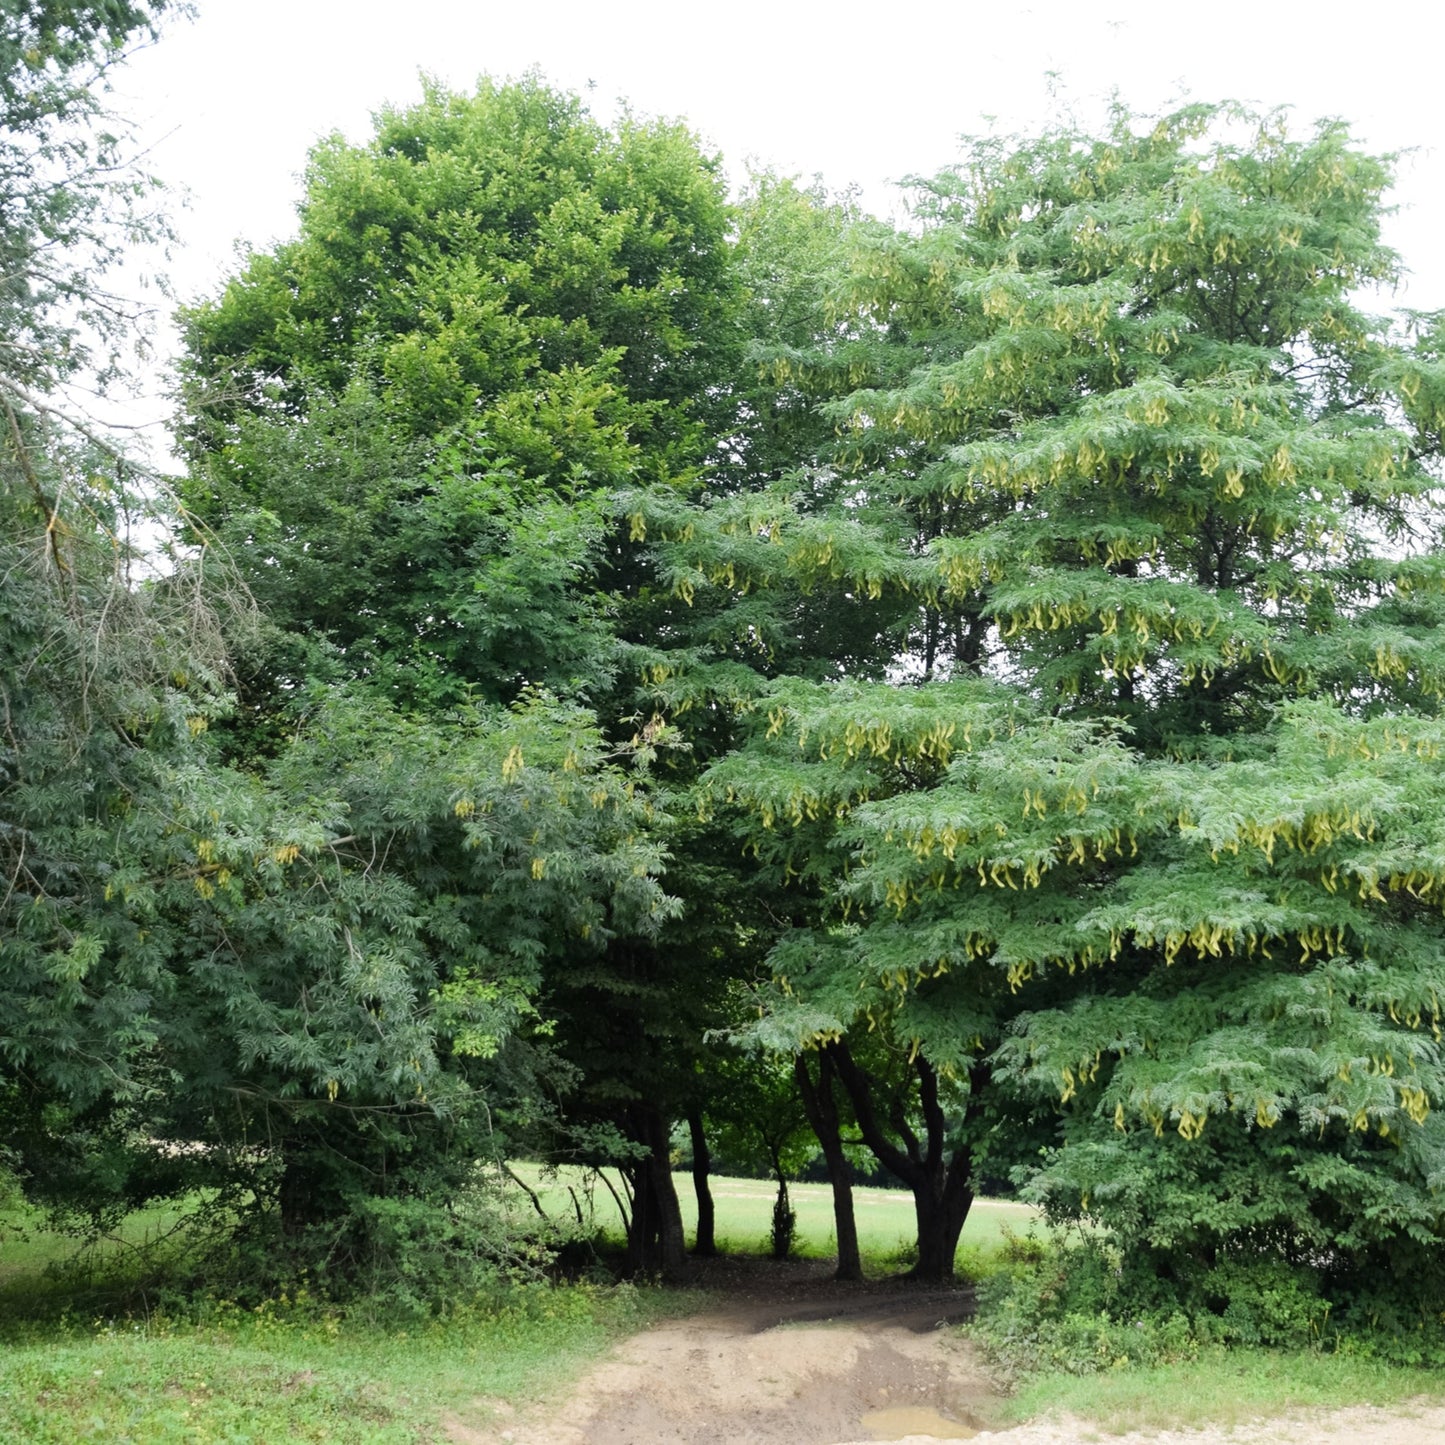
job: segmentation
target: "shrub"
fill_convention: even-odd
[[[1124,1251],[1108,1236],[1056,1233],[1050,1238],[1006,1236],[1000,1271],[978,1282],[978,1314],[970,1329],[1006,1376],[1048,1371],[1083,1374],[1127,1366],[1165,1364],[1191,1359],[1210,1347],[1318,1349],[1362,1355],[1401,1365],[1445,1365],[1445,1320],[1384,1279],[1372,1296],[1347,1295],[1343,1306],[1327,1291],[1332,1274],[1320,1264],[1289,1264],[1271,1253],[1239,1251],[1207,1263]]]

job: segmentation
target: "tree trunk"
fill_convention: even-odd
[[[656,1148],[648,1161],[657,1208],[658,1236],[657,1270],[664,1280],[676,1281],[686,1276],[686,1241],[680,1206],[673,1180],[666,1127],[661,1127],[662,1137],[660,1151]]]
[[[823,1153],[831,1184],[837,1246],[837,1265],[834,1278],[843,1281],[861,1281],[863,1276],[852,1193],[852,1171],[843,1149],[836,1099],[833,1088],[835,1070],[832,1059],[826,1051],[819,1051],[819,1080],[814,1083],[803,1054],[795,1055],[795,1072],[807,1117]]]
[[[281,1230],[284,1237],[291,1239],[301,1234],[314,1221],[315,1213],[313,1181],[305,1156],[299,1156],[289,1148],[283,1146],[283,1163],[278,1192],[278,1200]]]
[[[951,1159],[947,1158],[946,1125],[938,1095],[938,1075],[922,1053],[915,1060],[925,1139],[920,1140],[909,1124],[900,1102],[889,1120],[901,1143],[895,1143],[883,1129],[875,1107],[873,1081],[852,1057],[844,1041],[826,1046],[853,1106],[865,1143],[885,1167],[905,1183],[913,1193],[917,1226],[917,1262],[908,1277],[943,1282],[952,1278],[957,1244],[973,1200],[971,1144],[966,1141],[956,1148]],[[987,1065],[980,1063],[970,1073],[970,1094],[964,1124],[976,1122],[981,1110],[981,1097],[990,1077]]]
[[[942,1179],[930,1178],[923,1187],[913,1189],[917,1227],[917,1261],[909,1277],[931,1281],[952,1279],[959,1238],[974,1197],[969,1181],[969,1151],[960,1150]]]
[[[318,1150],[306,1141],[288,1138],[281,1145],[282,1169],[278,1189],[278,1201],[281,1229],[284,1236],[290,1240],[302,1234],[311,1226],[333,1222],[346,1213],[333,1173],[318,1156]]]
[[[640,1104],[631,1110],[632,1137],[649,1149],[646,1155],[628,1166],[634,1189],[632,1217],[627,1243],[627,1268],[631,1275],[658,1275],[671,1282],[685,1275],[685,1240],[680,1208],[672,1178],[668,1127],[657,1108]]]
[[[693,1254],[702,1257],[714,1257],[718,1253],[715,1237],[715,1208],[709,1185],[710,1157],[701,1110],[694,1106],[687,1115],[692,1148],[692,1175],[697,1204],[697,1225]]]
[[[637,1159],[622,1167],[631,1198],[631,1212],[627,1222],[626,1249],[624,1272],[628,1278],[649,1274],[655,1266],[658,1233],[656,1221],[657,1207],[652,1197],[649,1171],[645,1160]]]

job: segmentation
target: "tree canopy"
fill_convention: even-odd
[[[799,1046],[835,1046],[859,1028],[881,1028],[915,1059],[999,1103],[988,1138],[955,1142],[1008,1155],[1010,1139],[1050,1143],[1043,1165],[1015,1155],[1023,1179],[1056,1213],[1087,1213],[1161,1250],[1205,1252],[1240,1239],[1296,1257],[1334,1244],[1341,1271],[1409,1258],[1439,1230],[1436,999],[1440,896],[1435,842],[1441,563],[1436,463],[1440,373],[1434,353],[1356,307],[1356,289],[1396,273],[1377,233],[1389,163],[1357,151],[1337,122],[1295,138],[1279,115],[1194,106],[1147,127],[1120,112],[1107,134],[976,144],[966,165],[918,185],[917,232],[862,234],[857,262],[834,305],[853,321],[835,344],[771,358],[777,372],[836,389],[835,502],[822,510],[791,480],[683,526],[665,498],[653,514],[680,585],[745,593],[786,575],[846,606],[869,595],[906,597],[916,616],[888,683],[809,684],[786,678],[758,688],[753,739],[705,777],[716,808],[745,815],[754,849],[820,893],[817,918],[776,945],[772,1033]]]
[[[520,1150],[621,1165],[630,1187],[629,1262],[638,1270],[681,1267],[672,1132],[686,1119],[701,1159],[710,1122],[759,1145],[783,1186],[806,1120],[832,1172],[841,1241],[849,1236],[848,1158],[864,1147],[915,1196],[921,1276],[947,1276],[975,1192],[1004,1176],[1056,1219],[1090,1219],[1183,1289],[1242,1261],[1318,1272],[1341,1299],[1390,1289],[1419,1313],[1440,1285],[1445,867],[1442,475],[1445,321],[1372,315],[1364,298],[1399,273],[1379,234],[1393,161],[1360,150],[1345,126],[1221,104],[969,143],[961,164],[914,183],[908,226],[871,222],[852,201],[764,172],[729,204],[718,164],[683,126],[624,115],[609,126],[535,75],[380,113],[366,142],[327,138],[312,153],[294,239],[248,255],[211,297],[186,308],[179,435],[188,463],[162,557],[150,540],[164,490],[44,397],[87,352],[75,317],[111,315],[98,282],[124,208],[79,137],[92,106],[83,87],[163,6],[22,5],[0,37],[7,330],[1,545],[0,1115],[30,1192],[97,1218],[203,1184],[280,1248],[366,1269],[413,1226],[452,1248],[479,1160]]]

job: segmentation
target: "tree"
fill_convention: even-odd
[[[543,681],[597,692],[616,667],[606,593],[622,590],[627,562],[609,497],[642,479],[678,487],[708,447],[720,357],[735,336],[722,189],[715,167],[682,127],[625,119],[612,131],[592,120],[579,102],[532,77],[460,97],[431,86],[419,106],[378,115],[375,137],[360,147],[332,138],[312,153],[298,239],[251,258],[218,298],[185,312],[187,404],[182,428],[198,464],[187,498],[199,514],[254,539],[257,578],[287,570],[300,546],[325,546],[305,570],[323,589],[314,607],[303,594],[282,625],[313,629],[320,622],[355,673],[389,660],[448,697],[477,684],[493,696]],[[293,422],[319,422],[338,441],[312,489],[291,483],[317,447]],[[346,457],[362,409],[394,442],[369,444],[366,480]],[[551,649],[536,633],[556,616],[565,636]],[[370,594],[361,608],[346,575],[363,575]],[[499,677],[491,654],[510,647]]]
[[[486,440],[410,437],[378,390],[359,380],[337,397],[314,396],[304,422],[266,416],[237,418],[234,441],[186,487],[197,517],[219,530],[268,622],[264,638],[253,639],[241,661],[241,703],[253,729],[277,725],[309,684],[357,682],[399,706],[437,712],[470,701],[509,703],[533,687],[571,696],[606,690],[618,666],[610,600],[598,589],[596,571],[612,521],[604,491],[558,491],[493,454]]]
[[[782,1260],[790,1254],[797,1220],[789,1198],[788,1181],[814,1154],[814,1142],[809,1136],[809,1122],[793,1071],[780,1058],[746,1054],[730,1047],[712,1061],[706,1116],[713,1129],[714,1146],[733,1170],[747,1176],[770,1175],[777,1186],[770,1233],[770,1247],[774,1258]]]
[[[857,442],[846,495],[820,518],[776,495],[741,525],[677,540],[672,566],[705,586],[743,589],[784,568],[805,585],[911,598],[923,640],[895,664],[920,686],[775,684],[761,696],[755,739],[709,774],[719,809],[742,809],[761,854],[824,891],[818,920],[775,950],[775,1028],[806,1044],[877,1026],[956,1089],[954,1146],[1016,1159],[1052,1211],[1096,1216],[1160,1263],[1188,1273],[1234,1250],[1325,1263],[1345,1292],[1376,1275],[1424,1279],[1438,1239],[1439,1057],[1432,1032],[1441,951],[1435,835],[1442,562],[1435,491],[1442,395],[1437,320],[1421,318],[1415,344],[1351,304],[1354,288],[1395,274],[1377,230],[1389,163],[1360,153],[1335,121],[1296,139],[1280,115],[1194,106],[1144,128],[1120,111],[1100,137],[1053,131],[1034,141],[977,143],[966,164],[919,186],[918,233],[871,237],[853,280],[856,369],[833,411]],[[778,366],[836,375],[837,349]],[[1043,1170],[1018,1157],[1044,1130],[1053,1147]]]
[[[814,1078],[806,1053],[794,1054],[794,1073],[807,1120],[823,1154],[832,1192],[837,1249],[836,1280],[858,1281],[864,1278],[852,1194],[852,1168],[845,1150],[835,1084],[837,1071],[830,1053],[824,1049],[817,1051],[818,1075]]]
[[[734,258],[742,294],[738,325],[746,344],[746,361],[723,378],[734,403],[730,427],[719,434],[707,472],[690,492],[658,487],[633,489],[623,498],[633,537],[647,545],[657,583],[650,597],[649,630],[630,640],[635,667],[688,733],[695,755],[709,761],[731,747],[733,714],[750,706],[760,677],[881,677],[906,636],[913,605],[862,583],[846,608],[795,566],[792,554],[760,552],[754,543],[778,508],[818,523],[848,489],[838,459],[837,427],[818,405],[855,364],[859,341],[851,317],[837,304],[847,276],[850,237],[868,223],[853,201],[765,172],[755,175],[737,205]],[[825,346],[840,358],[827,368],[816,363]],[[805,355],[815,363],[806,370],[792,363]]]
[[[143,1092],[152,961],[134,952],[117,959],[124,935],[105,914],[103,891],[107,873],[128,851],[116,833],[144,832],[188,716],[202,720],[216,702],[223,656],[212,608],[198,599],[195,575],[184,566],[142,588],[147,566],[131,536],[144,534],[156,510],[147,485],[117,447],[54,399],[59,386],[88,364],[103,380],[134,313],[102,279],[129,237],[154,225],[141,202],[150,185],[125,164],[123,127],[99,127],[108,75],[130,40],[151,33],[166,4],[90,4],[36,0],[9,6],[0,22],[0,543],[5,584],[0,610],[0,862],[0,979],[7,1019],[0,1055],[7,1158],[25,1169],[25,1152],[69,1113],[73,1126],[49,1175],[57,1188],[103,1176]]]
[[[253,506],[227,536],[272,615],[262,627],[205,521],[191,512],[181,548],[168,546],[179,524],[154,478],[137,483],[123,456],[83,423],[71,427],[42,392],[81,362],[75,347],[50,369],[9,368],[3,472],[5,603],[0,619],[4,895],[0,975],[8,1022],[0,1045],[8,1142],[34,1196],[104,1221],[153,1197],[218,1185],[223,1206],[277,1219],[290,1246],[357,1269],[376,1264],[402,1226],[454,1237],[478,1161],[546,1106],[537,1078],[560,1073],[538,1005],[543,973],[605,949],[619,934],[642,941],[673,908],[657,882],[661,851],[646,832],[656,810],[638,794],[638,750],[604,741],[589,713],[540,689],[526,659],[481,641],[469,686],[431,686],[437,652],[419,642],[406,660],[308,637],[298,582],[339,620],[368,608],[336,583],[365,541],[399,522],[430,543],[434,568],[454,534],[474,554],[502,531],[526,576],[508,582],[505,554],[489,582],[533,592],[548,564],[565,579],[571,562],[547,535],[520,546],[518,522],[547,530],[539,507],[518,511],[519,473],[418,439],[405,418],[383,417],[368,450],[346,450],[379,416],[364,380],[319,403],[311,444],[240,411],[229,479],[250,464],[267,478],[282,459],[320,483],[292,523]],[[10,83],[12,151],[27,144],[42,182],[7,212],[9,253],[32,268],[16,279],[32,338],[64,339],[57,307],[105,300],[94,283],[117,214],[78,128],[95,110],[76,77],[89,59],[99,68],[152,11],[119,6],[22,6],[5,38],[31,83]],[[426,466],[459,495],[458,471],[482,471],[455,534],[428,496],[408,515]],[[339,523],[348,501],[365,515],[312,570],[294,524]],[[93,240],[102,249],[67,272],[56,256]],[[242,707],[232,709],[229,649],[241,656]],[[399,578],[368,597],[398,613]],[[430,702],[422,716],[398,712],[393,697]],[[559,635],[569,627],[568,598],[557,602]],[[410,559],[383,553],[398,575]]]
[[[609,129],[535,77],[457,97],[432,86],[418,107],[380,115],[370,143],[325,142],[313,155],[297,239],[250,260],[216,300],[187,312],[187,412],[181,428],[195,460],[185,495],[197,516],[225,537],[268,617],[269,633],[241,659],[242,708],[228,745],[245,766],[287,757],[290,734],[318,696],[338,687],[445,729],[460,709],[548,696],[591,705],[618,758],[654,760],[674,734],[637,712],[627,642],[649,623],[650,566],[617,505],[623,489],[643,484],[685,490],[733,405],[722,379],[740,342],[718,167],[680,126],[624,119]],[[606,948],[542,948],[526,994],[547,1011],[549,1128],[536,1131],[561,1153],[608,1137],[634,1184],[628,1252],[634,1269],[674,1272],[682,1265],[681,1224],[668,1162],[671,1115],[700,1045],[709,986],[652,932],[602,919],[591,936]],[[637,772],[635,847],[650,861],[679,836]],[[463,893],[489,890],[472,864],[431,859]]]
[[[205,960],[191,965],[192,1039],[207,1052],[178,1066],[194,1110],[208,1111],[206,1134],[241,1149],[266,1139],[278,1161],[282,1222],[293,1234],[312,1224],[330,1230],[336,1259],[338,1230],[365,1225],[366,1200],[389,1197],[442,1203],[473,1174],[476,1159],[502,1153],[544,1093],[550,1025],[538,1007],[547,970],[583,963],[619,935],[645,937],[669,910],[630,771],[609,758],[589,714],[536,696],[505,714],[482,711],[433,723],[400,717],[345,693],[306,721],[299,737],[264,770],[262,799],[296,830],[256,868],[257,836],[232,809],[196,848],[212,891],[184,946]],[[309,799],[311,830],[297,829],[295,799]]]
[[[0,564],[7,579],[0,608],[0,852],[0,988],[5,1018],[0,1053],[6,1139],[28,1187],[71,1202],[90,1193],[98,1211],[113,1205],[126,1142],[158,1084],[154,1064],[157,1001],[167,990],[163,956],[113,901],[118,883],[131,876],[139,857],[165,852],[178,775],[187,769],[194,734],[221,705],[224,653],[215,616],[193,570],[184,567],[142,586],[134,575],[144,564],[127,539],[131,521],[141,528],[155,515],[125,477],[123,465],[42,415],[22,413],[11,403],[0,457]]]
[[[749,843],[769,875],[795,879],[795,889],[819,896],[771,949],[774,986],[767,1014],[754,1031],[778,1051],[818,1051],[843,1087],[864,1145],[914,1193],[919,1254],[912,1272],[918,1278],[948,1277],[984,1158],[994,1107],[983,1091],[991,1075],[974,1049],[997,1030],[997,1005],[983,996],[955,998],[941,1015],[930,1008],[925,990],[901,990],[897,959],[876,975],[863,948],[873,940],[859,926],[874,900],[861,901],[835,873],[839,825],[867,802],[941,781],[951,757],[953,730],[977,734],[1010,727],[1019,705],[1002,690],[982,682],[941,683],[901,693],[886,684],[827,685],[786,680],[772,686],[761,703],[769,710],[749,744],[710,768],[705,781],[721,817],[740,807],[755,821]],[[925,937],[894,923],[889,942],[918,951],[930,945]],[[921,1028],[931,1023],[926,1049]]]
[[[113,375],[117,347],[133,340],[137,309],[132,301],[105,286],[104,275],[136,239],[164,234],[164,223],[146,201],[155,183],[129,163],[125,127],[104,111],[102,101],[111,73],[131,41],[154,37],[161,17],[175,8],[168,0],[18,0],[0,18],[0,248],[0,379],[11,405],[31,405],[59,379],[89,366],[102,380]]]
[[[219,299],[186,312],[193,434],[208,451],[224,443],[228,419],[264,406],[279,382],[282,404],[303,411],[312,385],[337,395],[361,372],[384,382],[398,416],[425,438],[472,420],[530,475],[605,480],[639,466],[661,479],[689,463],[712,361],[699,340],[726,309],[725,212],[716,168],[682,127],[625,118],[611,131],[590,118],[580,101],[531,76],[501,86],[485,79],[469,97],[429,85],[420,105],[378,114],[374,138],[359,147],[333,136],[311,154],[298,239],[251,258]]]
[[[298,1249],[321,1243],[332,1266],[376,1266],[380,1200],[451,1214],[479,1159],[501,1150],[543,1098],[538,1076],[556,1073],[538,1003],[544,972],[602,951],[616,934],[644,939],[669,912],[633,771],[610,755],[589,714],[543,697],[428,724],[344,693],[317,700],[278,755],[241,770],[222,763],[208,724],[227,715],[219,625],[198,629],[215,594],[196,564],[139,587],[116,575],[115,487],[100,491],[81,474],[68,478],[69,501],[49,513],[8,489],[7,589],[1,636],[6,727],[0,774],[6,814],[0,985],[4,989],[7,1134],[34,1197],[103,1222],[150,1199],[211,1185],[244,1214],[275,1204],[284,1236]]]

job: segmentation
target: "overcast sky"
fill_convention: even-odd
[[[1417,0],[1337,10],[1326,0],[1216,0],[1196,6],[1132,0],[1032,0],[1028,3],[916,0],[741,0],[703,5],[685,0],[621,0],[612,4],[512,0],[198,0],[196,19],[172,23],[158,45],[136,57],[119,83],[115,107],[140,122],[152,169],[191,198],[176,218],[182,241],[168,268],[182,298],[217,290],[239,238],[260,246],[290,234],[307,149],[331,130],[364,139],[377,106],[416,100],[422,71],[465,89],[482,73],[504,78],[537,66],[554,83],[584,92],[602,119],[624,98],[642,113],[685,118],[738,177],[750,158],[842,186],[858,184],[875,212],[897,207],[892,181],[954,160],[963,134],[1035,129],[1067,104],[1083,119],[1095,118],[1113,89],[1134,109],[1151,110],[1185,97],[1291,105],[1303,123],[1322,115],[1343,116],[1372,149],[1415,149],[1401,164],[1397,215],[1387,233],[1414,275],[1395,303],[1430,309],[1445,306],[1445,114],[1440,57],[1445,30],[1436,5]]]

